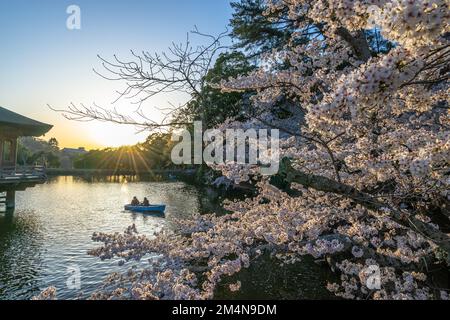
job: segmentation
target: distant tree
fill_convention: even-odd
[[[49,139],[48,143],[52,149],[57,150],[59,150],[59,143],[57,139],[53,137]]]
[[[49,168],[59,168],[61,165],[60,159],[58,155],[53,152],[40,151],[35,153],[28,157],[27,162],[28,165],[41,165],[45,166]]]
[[[17,164],[22,166],[26,166],[28,163],[29,158],[32,156],[32,152],[22,143],[19,140],[18,144],[17,155]]]
[[[75,158],[73,164],[74,168],[79,169],[93,169],[122,170],[138,172],[150,172],[151,170],[164,169],[171,165],[171,161],[170,157],[172,145],[171,137],[171,133],[152,133],[145,142],[132,146],[125,146],[117,148],[108,148],[100,150],[92,150]]]
[[[52,138],[47,141],[38,138],[32,137],[23,137],[18,140],[18,155],[17,157],[19,165],[44,165],[48,167],[55,168],[59,168],[61,165],[60,157],[59,144],[56,138]]]
[[[46,159],[46,163],[47,167],[52,168],[59,168],[61,165],[60,159],[58,155],[52,152],[45,154]]]

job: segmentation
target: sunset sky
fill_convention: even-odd
[[[102,79],[93,72],[91,68],[102,69],[96,54],[109,58],[115,54],[126,57],[131,49],[137,52],[144,50],[152,52],[164,51],[173,42],[182,42],[195,24],[203,33],[218,34],[226,29],[232,11],[228,0],[130,0],[124,1],[88,0],[74,0],[70,1],[58,0],[32,1],[17,0],[0,2],[0,106],[41,121],[53,124],[54,128],[44,138],[56,137],[62,147],[82,147],[93,148],[133,144],[146,138],[146,133],[137,134],[135,128],[94,122],[84,123],[69,121],[48,108],[47,104],[60,109],[65,108],[70,102],[89,105],[93,102],[109,107],[116,96],[114,91],[121,88],[120,84]],[[146,114],[157,119],[161,115],[154,107],[167,107],[169,102],[182,102],[185,97],[179,96],[163,96],[149,100],[144,107]],[[81,9],[81,30],[67,30],[66,25],[67,14],[65,9],[72,4],[77,4]],[[137,108],[122,101],[114,106],[125,113],[131,112]]]

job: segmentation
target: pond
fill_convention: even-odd
[[[100,245],[90,240],[93,232],[123,232],[125,228],[134,223],[140,233],[149,234],[168,226],[173,218],[187,217],[196,213],[214,210],[217,206],[215,201],[210,201],[216,196],[183,182],[155,182],[113,177],[97,179],[85,179],[73,177],[57,177],[24,192],[17,192],[15,214],[0,213],[0,299],[29,299],[48,286],[55,286],[58,291],[58,299],[74,299],[87,296],[99,287],[105,277],[111,272],[124,271],[126,267],[119,267],[117,261],[102,261],[98,258],[87,255],[87,251]],[[244,272],[243,286],[247,282],[243,292],[233,298],[251,298],[256,293],[263,293],[262,287],[266,288],[267,298],[279,298],[278,293],[288,291],[286,298],[319,298],[329,296],[323,289],[329,275],[324,273],[323,269],[312,263],[303,263],[293,271],[298,281],[294,289],[290,283],[284,288],[282,284],[276,285],[275,292],[267,282],[267,270],[260,270],[262,275],[260,281],[254,272]],[[135,195],[142,199],[146,195],[152,203],[163,203],[167,205],[165,218],[124,212],[123,206]],[[70,288],[66,283],[75,267],[81,272],[81,290]],[[264,263],[265,268],[273,270],[276,277],[291,271],[280,272],[276,267]],[[219,296],[232,299],[231,294],[219,293]],[[278,279],[273,283],[281,283]]]

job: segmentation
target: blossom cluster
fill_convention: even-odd
[[[94,240],[104,244],[90,253],[103,259],[119,258],[122,262],[148,259],[148,265],[141,270],[112,275],[93,298],[176,299],[211,299],[222,280],[237,274],[265,252],[284,261],[297,261],[303,256],[308,255],[325,262],[340,275],[340,282],[328,284],[328,289],[340,297],[351,299],[448,299],[448,288],[437,289],[426,271],[430,263],[441,266],[447,262],[450,251],[450,241],[433,216],[437,214],[448,223],[448,202],[450,198],[450,133],[448,105],[448,73],[450,52],[448,40],[448,0],[320,0],[316,1],[292,0],[266,0],[268,13],[289,12],[289,18],[298,22],[299,34],[321,22],[321,35],[304,44],[292,43],[264,56],[260,69],[246,76],[225,80],[220,84],[223,91],[256,91],[252,101],[258,118],[242,123],[229,118],[219,129],[272,125],[285,130],[281,143],[281,156],[292,160],[292,169],[309,178],[289,183],[289,192],[273,186],[269,178],[259,176],[257,167],[230,162],[214,168],[236,183],[252,182],[259,193],[253,197],[225,203],[225,208],[232,213],[221,215],[200,215],[177,221],[175,229],[162,231],[152,236],[139,235],[133,227],[122,234],[94,234]],[[369,46],[366,39],[360,37],[360,30],[370,28],[375,24],[385,38],[395,44],[395,48],[387,52],[371,52],[371,57],[358,56],[358,46]],[[273,110],[283,97],[290,98],[293,117],[278,120]],[[377,266],[381,283],[378,289],[368,288],[367,268]],[[416,221],[438,235],[432,239],[410,221]],[[244,284],[236,282],[228,286],[231,291],[239,290]],[[328,185],[310,182],[315,179],[326,179]],[[352,39],[342,36],[343,28]]]

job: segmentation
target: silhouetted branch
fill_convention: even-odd
[[[154,121],[143,114],[142,107],[144,102],[158,94],[175,92],[188,94],[190,99],[203,100],[202,91],[205,85],[205,77],[219,51],[227,47],[221,45],[221,41],[227,36],[227,31],[215,36],[202,33],[196,28],[190,33],[207,39],[209,44],[193,46],[188,32],[185,43],[173,43],[167,52],[153,54],[147,51],[143,51],[138,54],[131,50],[132,60],[124,60],[114,55],[112,60],[108,60],[98,55],[104,69],[102,72],[93,69],[95,73],[104,79],[111,81],[118,81],[125,84],[125,88],[116,92],[119,96],[113,101],[113,105],[122,99],[131,100],[131,104],[138,104],[138,109],[135,113],[139,120],[121,113],[115,108],[109,109],[94,104],[88,107],[82,104],[78,106],[72,103],[65,109],[60,109],[49,106],[53,110],[59,112],[67,119],[78,121],[99,121],[136,126],[142,130],[151,130],[165,127],[178,126],[188,124],[173,121],[169,118],[171,113],[187,104],[176,107],[171,103],[172,111],[167,114],[162,121]]]

